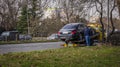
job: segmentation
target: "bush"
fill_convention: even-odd
[[[120,31],[118,31],[114,32],[109,38],[108,36],[108,42],[112,44],[113,45],[119,45],[120,47]]]

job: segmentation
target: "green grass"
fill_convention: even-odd
[[[49,42],[58,42],[58,40],[43,40],[39,41],[31,40],[25,40],[23,41],[0,41],[0,45],[9,44],[16,44],[29,43],[36,43]]]
[[[120,67],[120,46],[92,46],[90,47],[70,47],[58,49],[47,50],[43,51],[26,52],[16,53],[12,53],[0,55],[0,67]]]

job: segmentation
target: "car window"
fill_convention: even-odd
[[[85,25],[81,25],[83,24],[79,25],[78,29],[81,30],[83,30],[85,27]]]
[[[4,32],[0,35],[5,36],[9,36],[9,33],[11,32]]]
[[[76,29],[78,25],[76,24],[67,24],[69,25],[65,25],[62,29]]]

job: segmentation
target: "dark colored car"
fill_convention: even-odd
[[[18,31],[5,31],[4,33],[3,31],[0,37],[0,41],[5,41],[18,40],[19,39],[19,35]]]
[[[58,33],[58,36],[60,40],[64,41],[68,40],[71,41],[75,41],[82,40],[84,37],[84,28],[87,26],[85,24],[81,23],[71,23],[66,25],[61,29],[60,30]]]
[[[24,34],[20,34],[19,36],[19,40],[32,40],[32,36],[27,34],[26,35]]]

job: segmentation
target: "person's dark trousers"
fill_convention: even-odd
[[[91,42],[90,44],[90,36],[85,36],[86,44],[88,46],[90,46]]]
[[[93,46],[94,42],[94,40],[92,39],[90,39],[91,44],[89,45],[92,46]]]

